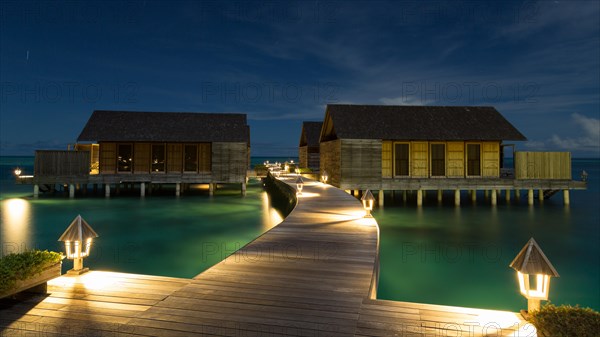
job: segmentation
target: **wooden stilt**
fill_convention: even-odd
[[[39,196],[39,185],[35,184],[37,185],[34,185],[33,190],[33,196],[34,198],[38,198]]]
[[[423,190],[419,189],[417,191],[417,206],[422,206],[423,202]]]
[[[533,189],[529,189],[528,192],[528,205],[530,205],[530,206],[534,204],[534,194]]]
[[[75,196],[75,185],[73,184],[69,184],[69,198],[74,198]]]
[[[544,194],[543,189],[539,189],[538,193],[538,197],[540,202],[544,201]]]
[[[242,196],[246,196],[246,184],[245,182],[241,184],[241,194]]]
[[[477,190],[472,190],[471,193],[471,200],[474,202],[476,202],[477,198]]]
[[[145,197],[146,191],[146,187],[144,182],[141,182],[140,185],[140,197]]]
[[[508,202],[510,202],[511,198],[511,192],[508,188],[505,192],[505,200]]]
[[[568,189],[564,189],[566,190],[563,190],[563,197],[564,205],[566,206],[570,205],[570,191]]]
[[[378,197],[379,207],[383,207],[384,205],[384,190],[379,190]]]
[[[209,183],[209,196],[213,196],[214,194],[214,185],[213,183]]]
[[[496,191],[497,190],[493,189],[491,191],[491,203],[493,206],[497,205],[497,196]]]
[[[455,206],[460,206],[460,201],[461,203],[460,196],[461,198],[460,193],[461,192],[460,189],[456,189],[455,192]]]
[[[181,185],[180,183],[176,183],[175,189],[176,188],[175,194],[176,196],[180,196],[181,192]]]
[[[106,198],[110,197],[110,186],[109,184],[105,184],[105,196]]]
[[[405,203],[407,200],[407,191],[405,190],[403,190],[402,197],[403,202]]]
[[[443,198],[443,191],[441,190],[437,190],[437,200],[440,204],[442,202]]]

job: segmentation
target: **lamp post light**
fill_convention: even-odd
[[[584,169],[581,174],[581,180],[584,182],[586,182],[588,178],[588,174]]]
[[[285,170],[284,174],[285,172],[286,176],[289,171],[289,164],[286,162],[284,166],[284,172]]]
[[[326,170],[325,169],[321,175],[321,179],[324,184],[327,184],[327,181],[329,177],[328,174]]]
[[[16,169],[15,167],[14,173],[17,178],[21,176],[22,172],[22,171],[18,166]]]
[[[548,300],[551,277],[560,277],[556,270],[545,255],[535,240],[532,237],[511,263],[510,267],[516,270],[521,294],[528,300],[528,313],[539,310],[541,300]]]
[[[66,255],[67,259],[71,259],[74,260],[74,264],[73,269],[68,271],[68,274],[72,274],[79,275],[88,271],[90,268],[83,268],[83,258],[88,257],[90,252],[93,237],[94,238],[99,236],[84,219],[79,214],[72,222],[58,240],[65,242]]]
[[[363,195],[361,199],[364,208],[366,212],[365,217],[368,218],[372,217],[371,212],[373,208],[375,199],[372,193],[367,189]]]
[[[301,195],[304,183],[301,176],[298,176],[297,180],[296,181],[296,185],[298,193],[297,194]]]
[[[294,170],[295,170],[296,175],[299,175],[300,174],[300,170],[297,166]]]

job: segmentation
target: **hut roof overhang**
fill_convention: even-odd
[[[526,274],[538,274],[549,275],[555,277],[560,277],[556,270],[545,255],[535,240],[531,238],[511,263],[510,267],[519,272]]]
[[[156,112],[124,111],[95,110],[92,114],[77,140],[84,141],[106,142],[110,141],[119,142],[244,142],[249,143],[249,128],[245,114],[211,113]]]
[[[394,140],[438,140],[442,141],[463,140],[508,140],[523,141],[527,138],[510,123],[493,107],[479,106],[400,106],[378,105],[335,105],[327,105],[324,123],[320,138],[320,142],[338,139],[371,139]]]
[[[314,147],[319,147],[319,141],[323,122],[306,121],[302,123],[302,128],[301,135],[299,145],[301,147],[305,146]]]

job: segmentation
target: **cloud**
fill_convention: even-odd
[[[562,137],[556,134],[555,134],[550,138],[549,142],[555,146],[561,149],[575,151],[588,151],[600,153],[600,119],[592,118],[577,113],[571,114],[572,121],[581,131],[580,137]]]
[[[434,103],[434,101],[420,98],[412,96],[399,96],[401,97],[390,98],[384,97],[379,99],[380,102],[387,105],[416,105],[421,106],[428,105]]]

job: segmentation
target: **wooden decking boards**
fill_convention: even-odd
[[[216,336],[452,336],[516,335],[515,330],[522,329],[517,336],[535,336],[535,330],[514,313],[423,304],[374,300],[370,299],[371,285],[377,262],[378,229],[375,220],[363,218],[364,212],[358,200],[336,188],[310,181],[306,185],[295,209],[283,222],[211,268],[192,279],[187,279],[95,271],[79,276],[62,276],[48,283],[49,296],[36,296],[23,300],[0,300],[0,336],[159,336],[163,337]],[[288,184],[292,185],[295,179],[288,179]]]

